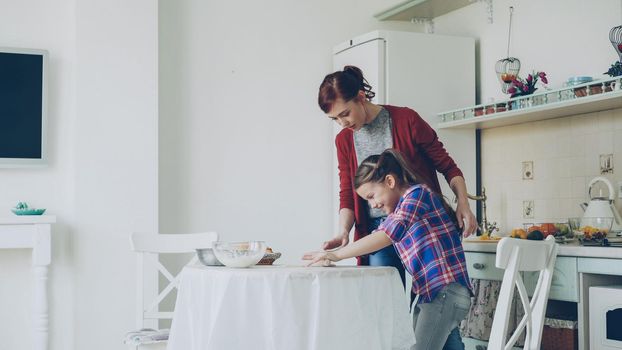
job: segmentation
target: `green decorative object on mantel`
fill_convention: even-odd
[[[34,208],[30,208],[26,202],[18,202],[16,206],[13,208],[11,208],[12,212],[16,215],[42,215],[46,210],[47,209]]]

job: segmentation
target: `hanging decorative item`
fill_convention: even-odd
[[[609,38],[620,59],[620,62],[622,62],[622,25],[614,27],[610,30],[609,37]]]
[[[512,6],[509,8],[510,14],[508,36],[508,42],[507,47],[506,58],[496,62],[495,70],[501,84],[501,88],[503,93],[509,93],[507,91],[511,84],[513,80],[517,78],[520,70],[520,60],[517,58],[509,56],[510,42],[511,36],[512,20],[513,12],[514,8]]]

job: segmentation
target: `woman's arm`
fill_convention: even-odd
[[[377,251],[392,244],[391,240],[384,231],[379,231],[377,230],[361,239],[334,252],[315,252],[307,253],[303,256],[303,260],[311,260],[309,266],[324,260],[334,261],[338,261],[349,258],[367,254]]]
[[[349,244],[349,233],[353,226],[355,221],[354,214],[354,194],[352,188],[352,172],[350,166],[350,155],[346,138],[340,132],[335,139],[335,144],[337,152],[338,168],[338,173],[340,184],[339,199],[340,199],[339,222],[338,232],[333,238],[323,243],[322,248],[324,250],[335,249]]]
[[[468,201],[465,179],[460,176],[456,176],[451,179],[450,186],[457,198],[456,217],[459,225],[463,230],[465,236],[468,236],[474,233],[477,227],[477,221],[470,208]]]
[[[458,203],[456,210],[456,217],[460,228],[463,229],[463,235],[468,236],[475,232],[477,225],[476,219],[469,206],[465,181],[462,173],[454,161],[448,153],[444,146],[431,126],[417,114],[413,120],[413,130],[417,130],[417,143],[426,153],[433,163],[437,171],[442,173],[456,196]]]
[[[347,208],[342,208],[339,212],[339,225],[338,232],[335,237],[330,240],[323,243],[322,249],[327,250],[333,249],[345,246],[349,243],[349,233],[354,223],[354,210]]]

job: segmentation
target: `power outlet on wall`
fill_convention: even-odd
[[[525,180],[533,180],[533,161],[526,161],[522,162],[522,179]]]
[[[533,219],[534,217],[534,201],[532,200],[525,200],[527,201],[523,201],[523,211],[522,215],[524,219]]]

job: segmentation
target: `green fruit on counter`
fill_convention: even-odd
[[[571,233],[570,229],[568,225],[563,223],[561,224],[555,224],[555,226],[558,232],[559,233],[555,235],[557,236],[566,236],[570,234]]]
[[[530,232],[529,232],[527,236],[527,239],[530,240],[543,240],[544,238],[544,236],[542,232],[538,230],[534,230]]]

